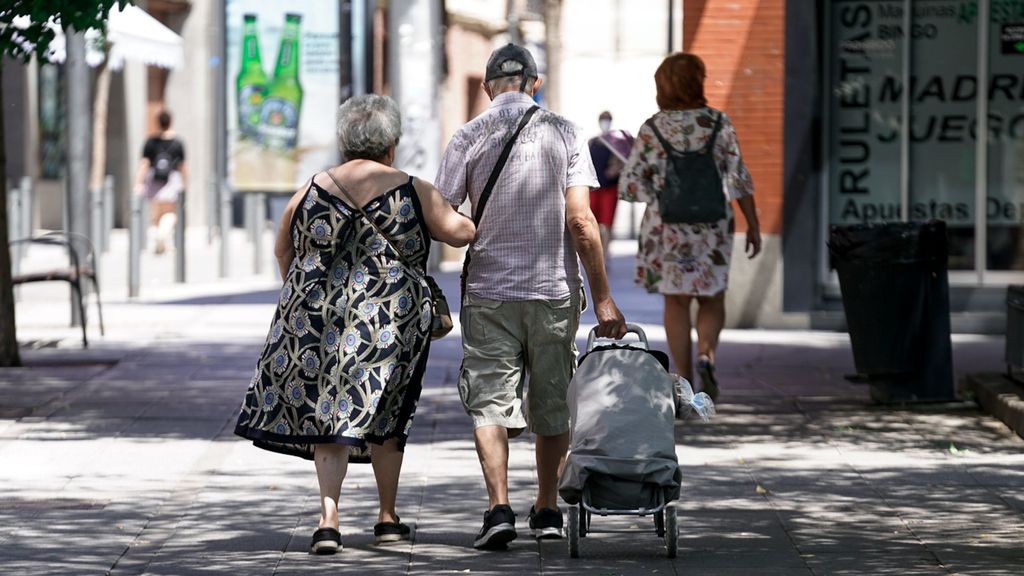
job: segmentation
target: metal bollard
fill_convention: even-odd
[[[254,194],[252,239],[253,247],[253,266],[254,274],[258,275],[263,272],[263,233],[266,227],[266,220],[267,216],[266,205],[266,195],[262,193]]]
[[[90,198],[90,229],[89,231],[90,241],[95,250],[102,245],[103,227],[103,193],[102,188],[93,188],[89,190]]]
[[[151,201],[147,198],[143,196],[139,196],[141,220],[140,233],[140,249],[144,252],[148,244],[148,237],[151,218],[150,212],[151,210]]]
[[[103,189],[103,220],[101,250],[105,253],[110,250],[110,238],[114,225],[114,189],[115,181],[113,175],[108,175],[104,178]]]
[[[22,197],[19,189],[8,188],[7,192],[8,234],[8,241],[12,241],[23,238],[27,236],[23,230],[24,224],[20,215],[22,213],[21,206]],[[26,244],[20,243],[10,248],[11,264],[11,271],[12,275],[17,275],[20,270],[20,264]]]
[[[129,297],[134,298],[139,296],[141,254],[144,240],[142,234],[143,224],[143,199],[139,194],[131,193],[130,199],[129,239],[128,252],[128,287]]]
[[[185,232],[186,228],[185,217],[185,205],[187,194],[183,191],[179,196],[176,205],[175,244],[175,282],[180,283],[185,283],[185,271],[186,255]]]
[[[230,240],[232,228],[232,211],[233,207],[232,194],[231,190],[226,181],[219,188],[220,205],[219,216],[220,225],[219,223],[221,241],[220,252],[219,275],[222,279],[229,277],[230,245]]]
[[[209,181],[208,188],[208,193],[206,194],[207,204],[207,244],[212,245],[214,238],[216,225],[220,221],[219,214],[220,205],[217,181],[216,176],[212,176]]]
[[[31,237],[34,231],[33,212],[33,185],[32,178],[28,176],[21,177],[19,189],[21,193],[21,231],[23,237]]]

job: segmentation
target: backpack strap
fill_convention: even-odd
[[[719,111],[719,114],[716,120],[712,134],[710,138],[703,151],[706,153],[712,150],[714,144],[716,140],[720,130],[723,113]]]
[[[660,132],[655,125],[654,120],[654,115],[645,122],[645,125],[649,126],[652,130],[655,136],[659,141],[662,146],[666,151],[666,152],[675,151],[675,150],[663,136]]]
[[[658,140],[666,151],[675,151],[675,150],[662,135],[655,125],[653,116],[645,122],[645,125],[649,126]],[[712,134],[708,142],[700,152],[705,153],[711,150],[715,142],[720,131],[722,116],[723,115],[720,111],[716,120]]]

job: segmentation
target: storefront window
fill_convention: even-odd
[[[40,161],[41,177],[45,179],[58,179],[62,177],[61,171],[64,163],[64,127],[65,119],[63,66],[49,64],[39,64],[38,86],[40,147]]]
[[[987,231],[987,268],[991,270],[1024,270],[1024,237],[1021,232],[1024,219],[1024,0],[992,1],[988,53],[990,72],[989,88],[988,195],[986,203]]]
[[[900,40],[890,26],[887,14],[902,11],[902,2],[837,1],[833,3],[830,14],[831,45],[829,98],[830,224],[844,225],[866,222],[899,221],[901,206],[901,105],[899,93],[904,64]]]
[[[827,120],[829,224],[843,224],[941,219],[949,226],[950,270],[1024,270],[1024,26],[1024,0],[992,0],[980,3],[973,0],[833,0],[829,5],[829,82]],[[979,125],[986,125],[987,179],[977,182]],[[979,33],[985,31],[987,70],[979,70]],[[978,259],[977,231],[984,230],[985,254]],[[982,28],[979,12],[987,3],[989,26]],[[981,211],[976,200],[980,188],[985,194],[985,211]],[[979,110],[987,103],[987,121],[979,122]]]
[[[947,224],[949,247],[949,269],[954,270],[973,270],[975,246],[975,181],[977,148],[974,137],[977,125],[977,99],[979,91],[977,74],[978,58],[977,20],[969,2],[951,2],[947,0],[912,1],[911,27],[910,132],[909,221],[943,220]]]

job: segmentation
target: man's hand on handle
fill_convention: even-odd
[[[598,322],[596,333],[597,337],[620,339],[627,333],[626,323],[624,317],[612,299],[610,297],[595,303],[595,312]]]

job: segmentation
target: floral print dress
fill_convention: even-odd
[[[741,157],[734,127],[726,114],[709,107],[690,110],[666,110],[652,116],[655,126],[673,148],[682,151],[694,151],[705,147],[712,135],[718,115],[722,114],[721,126],[713,147],[713,156],[723,183],[723,202],[727,203],[726,218],[714,223],[696,224],[671,224],[662,222],[659,203],[664,184],[667,154],[651,128],[645,123],[640,129],[619,183],[619,195],[622,200],[647,203],[640,229],[636,282],[650,292],[699,296],[714,296],[726,290],[733,242],[734,222],[728,201],[753,194],[753,185],[750,175]]]
[[[363,208],[419,270],[410,274],[392,248],[358,212],[312,181],[293,217],[291,231],[295,254],[282,289],[278,307],[238,418],[235,433],[253,441],[257,447],[311,459],[315,443],[350,444],[350,462],[368,462],[367,442],[379,443],[396,436],[403,447],[414,416],[429,346],[430,309],[429,290],[422,276],[430,242],[412,179],[406,183],[379,196]]]

